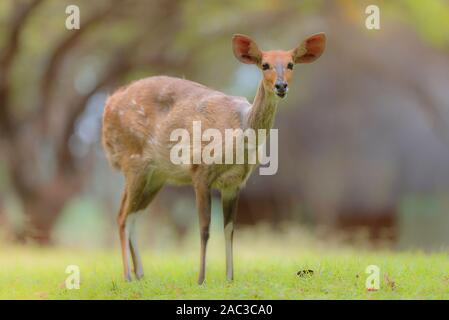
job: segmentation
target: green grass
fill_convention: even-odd
[[[122,280],[121,260],[119,250],[87,250],[62,248],[0,247],[0,299],[449,299],[449,259],[445,253],[426,254],[418,252],[397,253],[385,251],[372,252],[361,250],[315,245],[305,242],[300,246],[295,245],[299,239],[287,237],[277,238],[272,235],[259,237],[243,236],[236,238],[235,279],[232,284],[225,281],[223,241],[211,239],[207,264],[206,282],[202,287],[196,284],[198,265],[198,247],[195,240],[181,249],[158,249],[151,253],[149,249],[143,252],[145,275],[144,280],[127,283]],[[64,287],[66,265],[79,265],[81,273],[81,289],[69,290]],[[380,290],[368,291],[365,286],[367,266],[374,264],[380,268]],[[314,275],[299,277],[295,274],[302,269],[313,269]]]

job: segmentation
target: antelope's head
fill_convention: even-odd
[[[234,55],[238,60],[244,63],[257,65],[263,72],[263,81],[264,89],[270,92],[274,92],[278,97],[284,98],[288,91],[288,84],[291,78],[295,64],[304,63],[311,63],[320,57],[325,48],[326,38],[324,33],[319,33],[311,36],[306,39],[296,48],[287,51],[279,50],[262,51],[252,39],[244,35],[237,34],[232,37]]]

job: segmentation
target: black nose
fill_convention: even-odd
[[[275,84],[275,88],[280,92],[282,92],[286,91],[287,87],[287,83],[285,82],[280,82]]]

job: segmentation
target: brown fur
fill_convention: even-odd
[[[263,77],[253,103],[249,103],[245,98],[230,96],[191,81],[165,76],[156,76],[140,80],[118,90],[108,99],[104,110],[102,140],[109,160],[112,166],[122,171],[126,180],[126,184],[118,220],[125,274],[125,279],[131,280],[128,260],[130,251],[134,265],[136,275],[139,279],[143,273],[134,236],[133,225],[127,229],[127,219],[130,214],[145,208],[165,184],[192,184],[195,190],[200,223],[201,243],[201,258],[199,284],[205,280],[205,254],[210,222],[210,189],[215,188],[221,190],[222,194],[227,245],[227,269],[228,279],[232,279],[232,238],[238,192],[245,183],[255,166],[248,164],[211,164],[174,165],[170,160],[170,151],[175,142],[170,142],[170,132],[180,128],[187,129],[192,137],[192,121],[201,121],[202,131],[208,128],[219,129],[224,136],[224,129],[270,129],[273,123],[277,104],[279,100],[274,91],[275,81],[290,81],[292,71],[286,65],[296,62],[310,62],[318,58],[324,48],[325,39],[323,34],[311,36],[295,50],[262,52],[250,38],[240,35],[233,36],[234,55],[242,62],[255,64],[260,67],[267,62],[271,67],[263,72]]]

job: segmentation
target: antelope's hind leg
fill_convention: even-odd
[[[126,187],[121,206],[120,212],[118,218],[119,231],[124,269],[124,276],[126,281],[132,281],[131,274],[129,265],[130,257],[132,258],[135,275],[137,279],[141,279],[144,275],[141,257],[138,249],[136,227],[136,220],[139,216],[141,211],[145,209],[151,202],[163,186],[163,182],[157,180],[152,174],[142,177],[134,178],[128,178]]]
[[[125,190],[122,197],[120,209],[119,214],[117,218],[121,248],[123,266],[124,270],[124,277],[126,281],[131,281],[131,276],[129,268],[129,251],[130,251],[128,238],[129,236],[126,229],[126,221],[127,215],[126,211],[127,195],[127,191]]]

